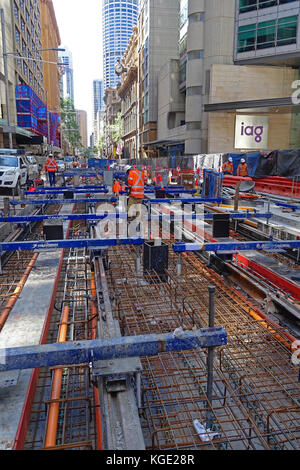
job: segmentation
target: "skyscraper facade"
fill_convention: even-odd
[[[102,16],[103,20],[103,36],[104,78],[104,91],[109,87],[115,87],[120,82],[120,78],[115,73],[115,65],[117,61],[121,59],[126,49],[127,45],[132,33],[133,29],[137,24],[139,7],[139,0],[103,0],[103,12]]]
[[[73,67],[73,60],[72,53],[64,45],[65,52],[59,53],[59,60],[61,65],[61,69],[60,88],[61,98],[65,98],[70,97],[74,105],[74,90]]]
[[[104,105],[103,100],[103,81],[101,80],[94,80],[93,83],[93,93],[94,113],[94,120],[95,118],[96,120],[98,111],[102,110]]]
[[[87,112],[83,110],[76,110],[76,117],[77,123],[80,129],[79,131],[82,139],[82,144],[84,148],[87,148],[88,144],[87,125]]]

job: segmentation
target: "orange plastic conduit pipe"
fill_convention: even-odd
[[[28,278],[35,263],[40,253],[36,253],[31,260],[28,265],[25,271],[23,276],[19,282],[18,285],[15,290],[11,297],[8,301],[0,317],[0,333],[3,328],[7,319],[20,295]]]
[[[46,433],[45,442],[45,448],[50,447],[55,447],[56,443],[57,430],[59,410],[59,402],[50,404],[48,416]],[[63,373],[63,369],[56,369],[54,372],[51,395],[51,400],[59,400],[61,395],[61,389]],[[65,306],[62,314],[60,330],[59,334],[58,343],[62,343],[66,341],[68,324],[69,310],[69,306]]]
[[[98,450],[103,450],[102,424],[101,419],[101,411],[99,393],[98,389],[94,385],[94,400],[95,408],[96,422],[97,438]],[[95,340],[97,335],[97,320],[98,310],[96,306],[94,301],[92,299],[91,306],[91,311],[92,319],[91,323],[92,327],[92,339]],[[96,293],[95,274],[93,271],[91,274],[91,296],[94,300],[96,297]]]

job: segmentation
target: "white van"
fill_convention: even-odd
[[[28,170],[26,162],[24,156],[14,155],[10,154],[10,152],[6,153],[1,150],[0,157],[0,188],[11,188],[13,195],[20,195],[21,187],[26,185],[28,177]]]

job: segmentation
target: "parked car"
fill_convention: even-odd
[[[73,161],[72,157],[66,157],[65,159],[65,163],[66,169],[72,169],[73,167]]]
[[[25,156],[25,161],[28,167],[28,178],[32,180],[39,177],[39,165],[37,160],[35,156]]]
[[[28,168],[24,156],[14,155],[8,154],[1,152],[0,157],[0,188],[11,188],[14,196],[20,194],[21,187],[25,185],[28,179]]]

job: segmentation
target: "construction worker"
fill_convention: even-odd
[[[145,182],[145,176],[144,172],[137,169],[132,169],[127,171],[128,177],[129,196],[128,207],[128,213],[131,207],[135,205],[141,205],[144,198]],[[140,210],[137,210],[137,215],[140,216],[141,214]]]
[[[46,162],[45,168],[48,173],[49,179],[49,183],[51,187],[56,185],[56,173],[58,170],[59,169],[56,161],[53,155],[54,154],[49,154],[49,156]]]
[[[162,187],[163,185],[163,179],[161,174],[159,172],[157,176],[157,181],[158,185]]]
[[[245,159],[243,158],[242,157],[241,162],[239,166],[238,165],[237,176],[242,177],[248,177],[248,175],[249,171],[248,166]]]
[[[229,159],[223,163],[222,170],[225,176],[226,175],[233,175],[234,168],[233,167],[233,161],[232,157],[229,157]]]
[[[122,188],[120,182],[116,179],[114,183],[113,190],[114,194],[118,196],[119,196],[119,195],[122,190]]]

